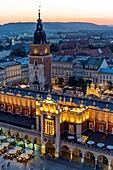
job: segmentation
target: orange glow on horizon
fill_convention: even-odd
[[[61,18],[53,17],[48,17],[44,16],[46,17],[42,18],[43,22],[87,22],[97,24],[101,24],[99,25],[103,24],[108,25],[112,25],[113,23],[113,18],[92,18],[94,17],[90,18],[92,17],[87,18],[89,17],[85,18],[87,17],[73,18],[69,18],[59,17]],[[18,18],[13,16],[14,17],[10,17],[10,19],[6,17],[1,17],[0,20],[0,24],[4,24],[14,22],[36,22],[37,20],[36,15],[35,17],[29,16],[30,17],[22,16],[23,17],[19,16]]]
[[[7,1],[9,0],[3,0],[5,1],[1,1],[0,8],[0,24],[2,24],[12,22],[36,22],[38,15],[38,6],[41,5],[41,17],[44,22],[87,22],[99,24],[113,24],[113,0],[107,0],[109,1],[103,0],[97,0],[93,1],[89,0],[69,0],[59,0],[55,1],[51,0],[39,0],[38,2],[35,0],[13,0]]]

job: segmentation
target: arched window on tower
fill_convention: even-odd
[[[38,64],[38,63],[35,59],[34,64],[36,67]]]
[[[37,74],[35,74],[35,75],[35,79],[37,82],[38,78]]]

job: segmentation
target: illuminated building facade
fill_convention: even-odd
[[[72,135],[77,139],[82,136],[82,135],[85,131],[89,129],[93,131],[93,132],[97,131],[102,132],[106,134],[113,134],[113,104],[109,102],[99,101],[95,101],[92,99],[85,99],[77,98],[66,96],[61,96],[53,94],[48,94],[45,92],[38,92],[20,89],[12,88],[4,88],[0,93],[0,110],[5,114],[9,112],[13,114],[11,115],[16,115],[27,116],[30,118],[34,118],[35,120],[36,126],[36,130],[40,132],[40,136],[42,148],[42,153],[47,153],[51,152],[48,148],[47,146],[48,142],[52,142],[54,149],[54,155],[59,158],[60,153],[61,145],[60,147],[60,142],[62,139],[65,132],[69,134],[67,135]]]
[[[43,31],[43,26],[42,21],[40,17],[40,9],[39,12],[39,17],[37,21],[37,26],[36,30],[34,34],[34,40],[33,44],[30,44],[30,48],[29,65],[29,80],[31,89],[38,90],[45,90],[50,89],[51,85],[51,61],[50,48],[50,44],[47,43],[46,38],[46,34],[44,30]]]

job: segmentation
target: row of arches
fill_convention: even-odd
[[[84,159],[84,163],[89,164],[92,166],[96,166],[95,165],[96,162],[101,164],[105,164],[103,165],[108,166],[109,163],[107,162],[109,162],[107,158],[107,156],[106,158],[103,154],[102,156],[101,154],[96,157],[92,152],[88,151],[86,153],[82,153],[82,151],[80,149],[76,148],[72,149],[74,150],[70,150],[70,148],[66,145],[63,145],[61,149],[60,156],[61,154],[62,158],[70,160],[70,159],[74,161],[82,162],[83,158]],[[55,154],[55,148],[51,141],[47,142],[45,146],[45,150],[46,154],[49,154],[54,156]],[[113,159],[111,162],[111,166],[113,167]]]
[[[72,152],[72,159],[75,160],[76,160],[78,156],[80,158],[84,157],[84,158],[93,162],[93,160],[95,164],[95,160],[96,158],[93,153],[89,151],[84,154],[85,153],[82,153],[80,149],[76,148],[74,148]],[[71,155],[71,151],[68,146],[64,145],[63,147],[62,145],[62,157],[69,159],[70,159]],[[105,156],[100,154],[97,158],[97,161],[103,163],[108,164],[108,160]]]

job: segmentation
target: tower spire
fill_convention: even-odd
[[[38,14],[37,25],[36,32],[35,30],[34,37],[34,44],[47,44],[46,39],[46,34],[44,30],[43,29],[43,25],[42,21],[40,17],[41,16],[40,7],[42,6],[39,6]]]
[[[41,6],[39,6],[39,8],[38,12],[39,10],[38,14],[39,20],[41,15],[40,10]]]

